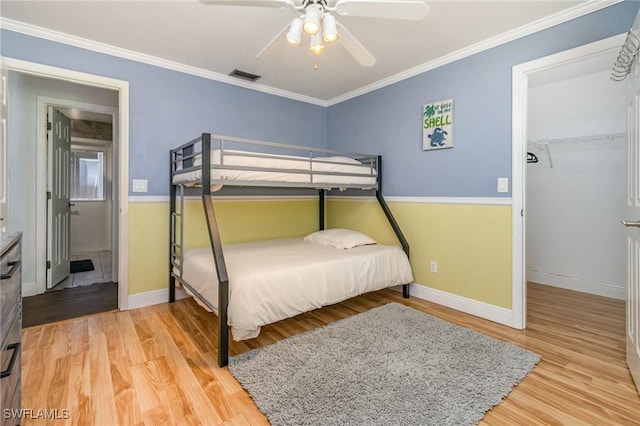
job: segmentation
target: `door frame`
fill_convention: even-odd
[[[42,96],[37,96],[36,124],[37,128],[36,171],[36,194],[46,194],[48,188],[47,133],[47,107],[73,108],[84,111],[112,115],[112,127],[116,128],[118,112],[119,108],[110,106],[88,103],[65,99]],[[37,295],[46,291],[47,278],[46,280],[47,268],[44,266],[47,260],[46,256],[48,225],[48,217],[47,212],[48,200],[38,195],[36,201],[36,277]],[[119,185],[111,185],[112,199],[111,225],[112,231],[111,240],[112,262],[112,281],[119,281],[116,274],[119,265],[117,257],[118,250],[117,205]],[[119,169],[117,161],[112,161],[112,176],[118,177]],[[114,137],[111,143],[113,152],[118,154],[118,138]],[[40,282],[40,278],[44,278],[44,282]],[[47,173],[40,173],[45,169]]]
[[[526,196],[526,163],[527,124],[528,84],[529,76],[535,73],[615,51],[619,51],[626,37],[626,32],[615,36],[514,66],[512,70],[512,327],[519,329],[526,329],[527,302],[526,283],[526,208],[525,204]]]
[[[8,70],[20,73],[59,80],[82,85],[118,91],[118,111],[114,118],[114,126],[117,126],[117,152],[113,154],[117,159],[118,178],[117,183],[118,199],[113,202],[118,205],[113,226],[118,229],[117,244],[113,246],[117,248],[118,292],[118,309],[123,310],[128,310],[128,221],[129,205],[128,201],[129,191],[128,185],[129,175],[129,82],[125,81],[21,60],[7,57],[2,57]],[[46,200],[41,197],[37,197],[38,220],[36,222],[36,232],[38,236],[45,235],[44,256],[40,258],[42,247],[36,247],[36,253],[37,259],[46,259],[46,235],[43,230],[46,225],[46,217],[43,223],[41,213],[44,209],[46,215]],[[46,170],[46,157],[41,159],[39,154],[36,165],[38,172],[37,185],[41,185],[42,175],[42,170]],[[36,267],[36,280],[39,286],[42,282],[46,286],[46,271]],[[44,129],[41,125],[38,131],[38,136]],[[38,153],[43,150],[38,146]]]

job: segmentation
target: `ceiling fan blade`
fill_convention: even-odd
[[[366,48],[341,24],[337,22],[339,29],[339,36],[340,34],[339,42],[354,58],[358,63],[364,67],[370,67],[375,66],[376,60]]]
[[[265,7],[282,8],[286,6],[294,6],[294,0],[198,0],[202,3],[208,5],[238,6]]]
[[[425,2],[421,0],[344,0],[338,0],[335,5],[336,11],[339,15],[401,20],[419,21],[425,18],[429,12],[429,8]]]

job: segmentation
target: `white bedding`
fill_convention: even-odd
[[[306,157],[301,157],[280,155],[276,158],[266,158],[270,154],[251,153],[251,156],[241,155],[242,151],[225,150],[221,161],[221,150],[211,150],[211,181],[222,180],[252,182],[318,183],[322,186],[340,187],[340,185],[361,185],[365,186],[376,185],[376,171],[369,166],[347,157],[314,157],[313,161]],[[175,174],[173,178],[173,184],[195,185],[201,182],[201,170]],[[222,163],[228,167],[245,167],[279,169],[274,171],[258,170],[221,169],[217,167]],[[341,173],[336,175],[313,174],[310,172],[322,172]],[[194,165],[201,165],[200,154],[194,158]],[[353,176],[349,174],[365,174],[369,176]],[[221,185],[212,186],[214,190],[220,189]]]
[[[300,238],[275,240],[228,245],[223,249],[229,278],[228,324],[232,327],[234,341],[258,337],[261,326],[368,292],[413,281],[411,268],[407,257],[400,247],[375,244],[344,250],[306,241]],[[183,279],[214,306],[218,307],[218,287],[211,247],[186,250],[183,259]]]

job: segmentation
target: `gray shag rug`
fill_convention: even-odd
[[[274,425],[475,425],[519,383],[541,359],[539,355],[469,329],[463,328],[400,304],[391,303],[231,358],[229,369],[251,396],[258,407]]]

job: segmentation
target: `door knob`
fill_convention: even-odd
[[[640,221],[622,221],[621,223],[627,227],[640,227]]]

